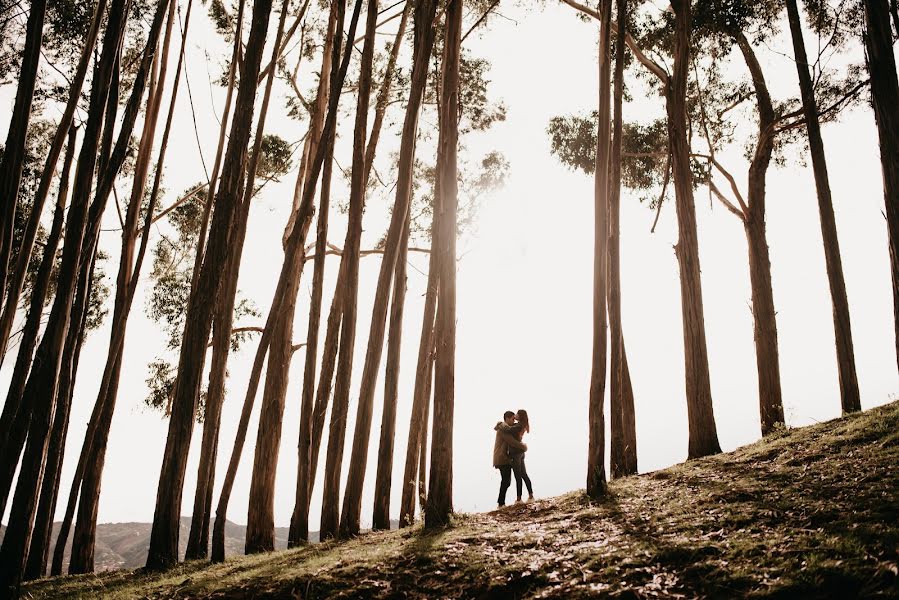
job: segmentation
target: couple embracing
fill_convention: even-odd
[[[505,506],[506,493],[511,484],[511,476],[513,472],[516,480],[517,497],[516,502],[522,502],[522,483],[526,485],[529,493],[528,502],[534,499],[531,481],[527,473],[524,459],[527,448],[526,444],[522,441],[524,434],[530,431],[528,415],[525,410],[520,410],[516,413],[509,411],[504,412],[503,421],[497,423],[495,427],[496,435],[493,456],[493,466],[500,470],[501,481],[498,499],[498,508]]]

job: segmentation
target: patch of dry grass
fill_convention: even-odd
[[[899,597],[899,402],[888,406],[811,427],[782,432],[732,453],[692,461],[661,471],[611,482],[608,500],[592,504],[579,492],[483,514],[457,515],[451,528],[429,533],[417,527],[389,533],[370,533],[345,543],[326,543],[293,550],[231,559],[222,564],[187,563],[165,573],[119,572],[41,580],[24,588],[30,597],[189,598],[576,598],[599,597],[645,598],[664,597]]]

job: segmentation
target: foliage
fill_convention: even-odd
[[[636,123],[623,124],[622,147],[622,185],[634,191],[646,193],[661,186],[665,178],[667,146],[667,121],[659,119],[647,125]],[[552,153],[568,168],[592,175],[595,169],[597,126],[598,115],[596,111],[589,115],[584,114],[552,117],[547,128]]]
[[[286,551],[233,558],[224,563],[188,562],[162,573],[117,571],[85,576],[46,579],[28,584],[26,591],[33,598],[91,596],[101,592],[108,598],[355,597],[577,598],[668,597],[894,597],[899,595],[899,528],[897,524],[899,473],[899,402],[814,426],[783,431],[731,453],[692,461],[667,469],[611,481],[608,501],[591,504],[581,491],[488,513],[454,515],[452,526],[429,533],[416,526],[397,531],[368,533],[344,543],[326,542]]]

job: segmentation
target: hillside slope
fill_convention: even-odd
[[[812,427],[787,431],[736,451],[613,482],[609,501],[591,505],[580,492],[484,514],[458,515],[452,528],[425,535],[420,528],[364,535],[345,544],[325,543],[283,552],[230,559],[223,564],[189,563],[162,574],[120,571],[89,576],[43,580],[24,589],[31,597],[266,598],[443,598],[726,597],[743,596],[835,598],[899,596],[899,402]]]

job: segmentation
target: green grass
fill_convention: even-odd
[[[453,526],[430,534],[418,527],[387,533],[369,533],[346,543],[328,543],[268,554],[233,558],[221,564],[190,562],[164,573],[116,572],[41,580],[24,589],[30,597],[189,598],[588,598],[720,597],[829,598],[899,596],[899,402],[870,411],[810,427],[779,432],[762,441],[727,454],[691,461],[668,469],[611,482],[607,501],[590,503],[580,491],[490,513],[455,515]]]

